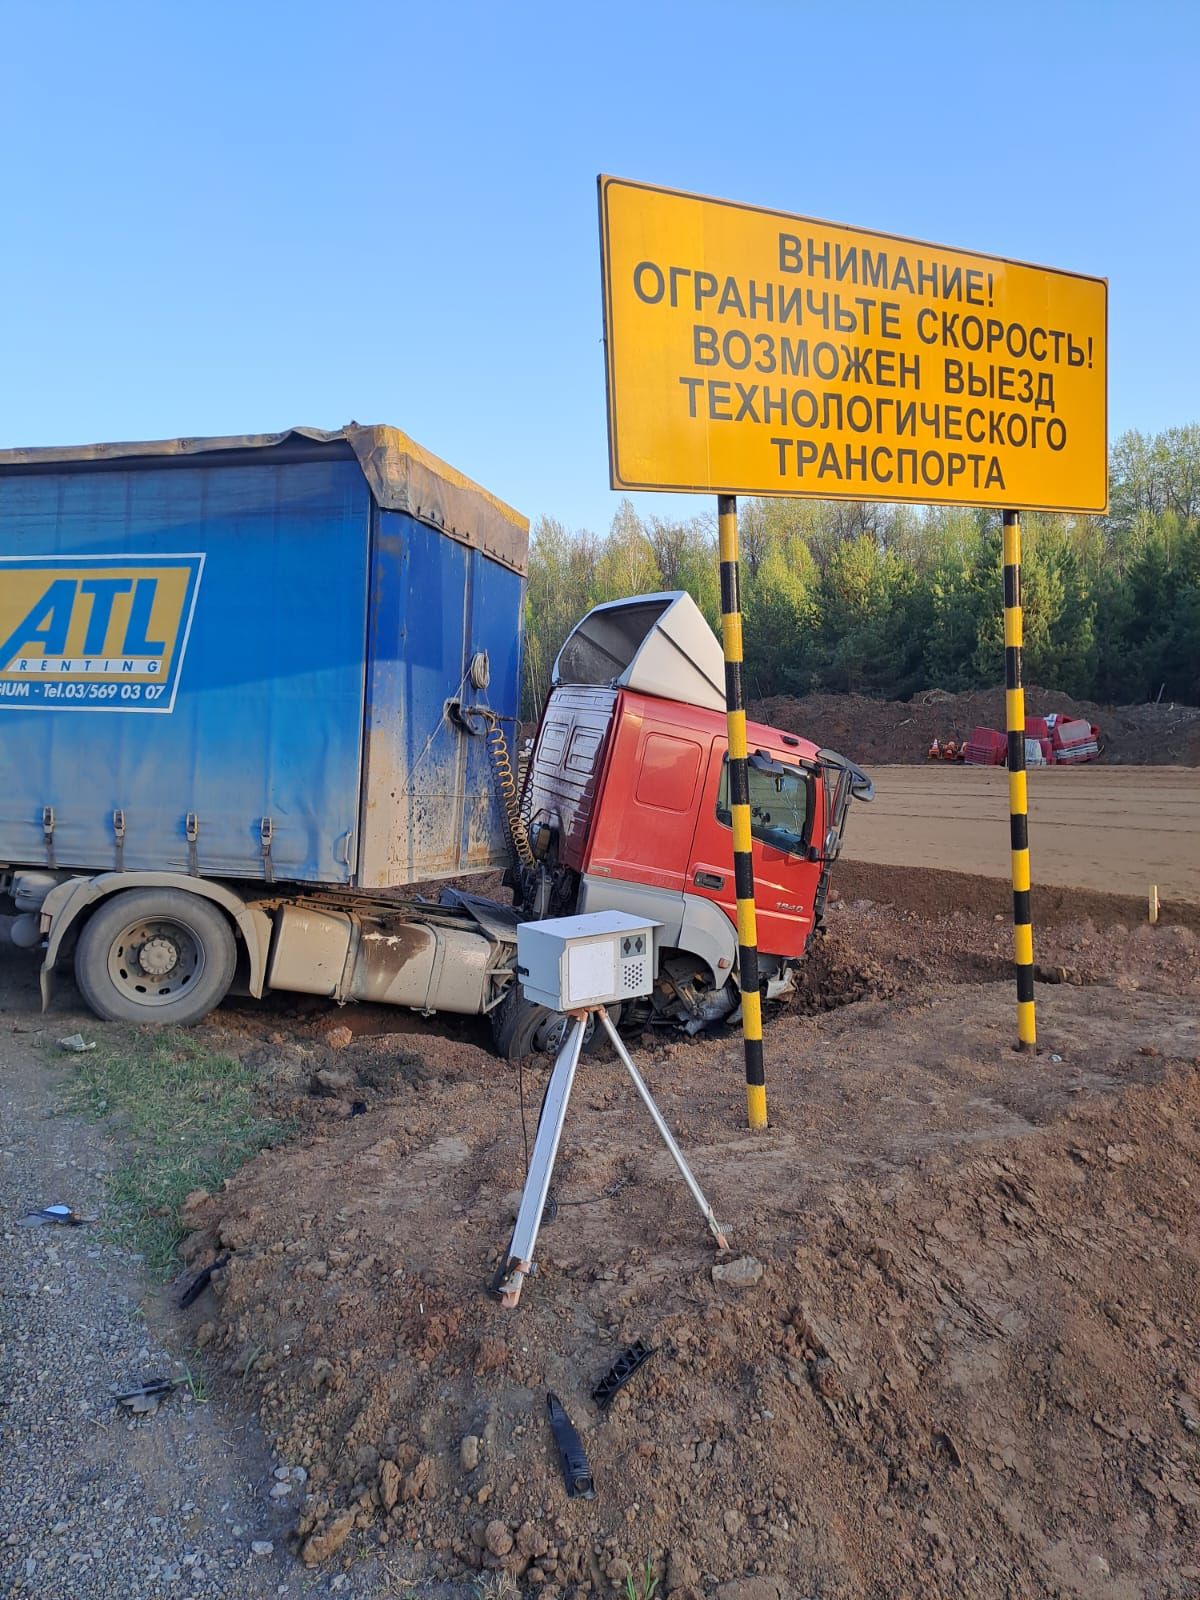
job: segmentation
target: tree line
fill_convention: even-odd
[[[934,686],[954,692],[1003,682],[1002,547],[999,512],[966,509],[808,500],[744,499],[738,503],[748,692],[756,697],[827,690],[902,699]],[[1200,704],[1200,424],[1147,436],[1132,430],[1117,441],[1110,454],[1110,511],[1105,517],[1028,513],[1022,518],[1025,679],[1081,699],[1124,705],[1157,698]],[[686,520],[639,516],[625,499],[604,537],[543,516],[533,528],[526,612],[524,715],[535,715],[548,689],[554,657],[571,626],[599,601],[664,589],[686,589],[719,631],[719,587],[715,514]]]

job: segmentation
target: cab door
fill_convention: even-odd
[[[813,927],[813,909],[820,864],[807,859],[814,839],[820,840],[821,793],[813,770],[765,751],[752,752],[748,771],[759,950],[765,953],[788,958],[802,955]],[[714,741],[693,840],[686,892],[717,903],[736,926],[736,898],[733,867],[732,823],[728,793],[728,765],[724,741]]]

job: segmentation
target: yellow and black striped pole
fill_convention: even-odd
[[[1023,619],[1021,599],[1021,527],[1019,511],[1003,512],[1003,574],[1005,669],[1015,967],[1016,971],[1018,1048],[1031,1050],[1036,1044],[1030,862],[1028,842],[1028,796],[1025,751],[1025,714],[1022,675]]]
[[[757,1131],[767,1127],[767,1118],[752,851],[752,836],[749,798],[747,733],[742,672],[743,640],[739,585],[737,507],[735,495],[719,495],[718,508],[722,634],[725,665],[729,782],[739,953],[739,976],[745,1060],[748,1125]]]

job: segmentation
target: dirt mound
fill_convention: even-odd
[[[858,861],[843,855],[834,869],[841,900],[845,902],[864,900],[897,907],[936,929],[956,912],[1008,923],[1012,913],[1012,891],[1009,881],[971,873]],[[1101,927],[1119,929],[1119,949],[1122,955],[1143,936],[1147,914],[1146,899],[1036,881],[1032,889],[1032,912],[1036,943],[1040,946],[1045,929],[1071,928],[1086,919]],[[1174,899],[1163,903],[1162,923],[1200,930],[1200,905]]]
[[[897,978],[889,962],[875,960],[852,938],[846,936],[838,918],[836,925],[812,941],[798,977],[796,993],[790,1002],[790,1010],[801,1015],[816,1015],[869,998],[882,1000],[896,991]]]
[[[333,1052],[334,1093],[322,1088],[311,1048],[308,1132],[191,1205],[190,1260],[231,1255],[197,1309],[199,1340],[257,1399],[282,1460],[306,1468],[310,1493],[295,1535],[305,1561],[348,1560],[366,1541],[403,1542],[426,1557],[430,1578],[501,1569],[547,1597],[611,1593],[650,1558],[670,1594],[750,1600],[791,1595],[1145,1599],[1193,1593],[1200,1578],[1200,1370],[1196,1342],[1200,1088],[1195,939],[1188,929],[1146,929],[1136,942],[1088,922],[1049,929],[1040,954],[1072,975],[1038,991],[1043,1054],[1014,1053],[1007,928],[962,909],[931,925],[899,907],[837,901],[806,992],[767,1029],[770,1134],[745,1133],[740,1041],[642,1042],[635,1053],[747,1268],[714,1282],[712,1243],[617,1063],[591,1058],[580,1071],[555,1175],[558,1215],[539,1240],[539,1269],[513,1314],[484,1293],[507,1242],[523,1167],[517,1071],[467,1043],[417,1035],[363,1036]],[[545,1420],[546,1390],[557,1393],[583,1435],[598,1489],[595,1501],[567,1500]],[[604,1416],[590,1402],[591,1387],[636,1337],[657,1349]],[[530,1129],[546,1072],[526,1065],[523,1084]]]
[[[757,720],[833,748],[863,764],[907,764],[923,760],[933,738],[964,740],[975,726],[1005,729],[1004,689],[1000,688],[949,695],[937,690],[909,701],[882,701],[855,694],[816,693],[800,698],[777,696],[750,703],[750,714]],[[1099,726],[1105,746],[1105,761],[1130,764],[1200,765],[1200,709],[1169,705],[1101,706],[1031,685],[1025,690],[1027,715],[1040,717],[1055,711]]]

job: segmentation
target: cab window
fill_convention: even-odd
[[[751,755],[748,766],[748,780],[752,836],[768,846],[789,853],[801,853],[807,848],[811,811],[811,778],[802,771],[757,752]],[[731,828],[731,813],[729,807],[729,765],[727,757],[723,765],[717,800],[716,815],[720,824]]]

